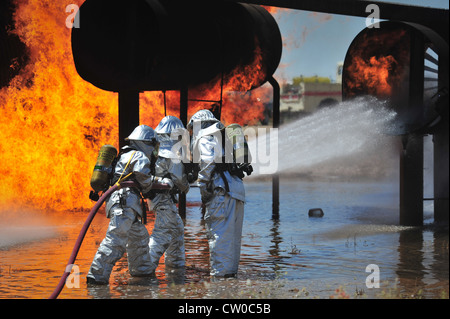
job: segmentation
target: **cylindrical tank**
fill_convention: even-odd
[[[108,186],[109,179],[109,175],[112,169],[112,163],[117,155],[117,150],[114,146],[110,145],[103,145],[100,149],[96,164],[95,165],[91,179],[90,184],[94,191],[98,193],[105,190]]]
[[[391,133],[400,135],[421,130],[426,131],[439,120],[439,111],[436,106],[442,89],[448,86],[448,81],[439,76],[441,64],[440,59],[448,59],[448,45],[435,32],[428,28],[414,24],[391,21],[382,21],[378,27],[365,28],[355,37],[348,50],[344,62],[342,78],[343,100],[362,95],[371,95],[388,101],[388,106],[398,113],[395,125]]]
[[[271,15],[262,7],[255,5],[215,1],[143,0],[126,1],[122,0],[86,0],[79,9],[80,27],[72,29],[72,48],[75,65],[79,75],[87,81],[104,90],[113,91],[139,90],[143,91],[191,88],[210,81],[223,73],[226,75],[237,67],[252,64],[261,53],[261,64],[266,76],[252,86],[256,87],[262,85],[275,71],[280,61],[282,46],[281,35],[276,22]]]

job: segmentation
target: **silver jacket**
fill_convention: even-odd
[[[130,150],[123,154],[118,161],[115,168],[115,177],[119,178],[120,176],[124,177],[131,172],[133,172],[133,179],[139,184],[141,193],[147,193],[151,188],[154,181],[154,177],[151,173],[151,163],[149,158],[142,152],[138,150]],[[115,191],[106,202],[106,211],[107,217],[110,217],[110,213],[112,209],[119,205],[121,201],[126,204],[126,206],[132,209],[142,217],[142,209],[141,198],[139,194],[139,191],[133,188],[122,188],[122,189]],[[128,166],[125,171],[128,162],[129,162]],[[129,148],[127,145],[125,148]]]
[[[172,158],[180,158],[174,154],[174,157],[167,157],[159,156],[156,162],[155,167],[155,176],[163,178],[170,178],[179,191],[186,193],[188,192],[190,187],[185,173],[184,166],[181,160],[174,162]],[[160,193],[156,194],[155,198],[151,202],[151,209],[155,209],[161,205],[165,205],[169,206],[176,211],[176,206],[172,199],[172,196],[168,193]]]
[[[200,170],[198,176],[198,181],[201,193],[203,198],[211,198],[215,190],[219,188],[225,190],[226,190],[226,185],[220,174],[216,173],[215,171],[216,162],[221,162],[223,152],[221,134],[220,130],[224,125],[218,122],[206,128],[200,129],[195,135],[193,139],[193,156],[194,162],[199,162]],[[233,198],[245,202],[245,190],[243,182],[239,177],[232,175],[227,171],[225,171],[224,175],[228,183],[229,189],[229,195]]]

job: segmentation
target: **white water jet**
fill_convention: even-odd
[[[259,134],[257,138],[249,140],[249,147],[252,152],[254,172],[253,176],[257,177],[264,173],[264,167],[268,164],[258,160],[259,156],[253,156],[255,150],[261,151],[264,146],[266,153],[277,152],[271,156],[272,161],[277,161],[276,173],[291,172],[301,172],[316,165],[372,152],[380,147],[385,147],[392,139],[385,133],[390,131],[392,123],[396,116],[395,112],[386,108],[385,102],[372,97],[361,97],[350,101],[343,102],[333,107],[321,109],[310,115],[280,127],[277,134]]]

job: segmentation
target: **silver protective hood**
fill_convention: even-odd
[[[127,141],[131,140],[138,141],[144,141],[152,143],[157,143],[158,141],[157,135],[155,131],[150,127],[146,125],[138,125],[133,131],[127,138],[124,139]]]
[[[140,141],[130,140],[130,146],[142,152],[143,152],[148,159],[151,160],[152,157],[155,157],[155,159],[158,155],[158,143],[156,146],[147,144],[143,141]]]
[[[212,124],[213,123],[219,122],[219,120],[215,118],[214,114],[210,111],[206,109],[204,109],[196,112],[191,118],[187,126],[188,129],[192,129],[195,122],[201,122],[203,123],[208,122]]]
[[[155,129],[156,133],[161,134],[166,133],[164,134],[169,134],[173,131],[178,128],[183,128],[184,130],[184,126],[181,120],[174,116],[169,115],[163,118]]]
[[[160,144],[158,156],[175,159],[181,159],[182,153],[184,148],[186,148],[189,141],[189,133],[185,128],[181,120],[174,116],[167,116],[162,119],[158,125],[155,130],[158,134],[158,139]]]
[[[131,147],[133,147],[142,152],[143,152],[150,160],[152,156],[157,157],[158,153],[159,142],[158,137],[155,131],[150,127],[146,125],[138,125],[133,131],[125,140],[129,142]]]

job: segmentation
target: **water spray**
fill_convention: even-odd
[[[368,96],[342,102],[336,106],[321,109],[312,114],[286,124],[280,127],[278,134],[260,134],[249,142],[250,149],[255,150],[255,160],[251,163],[255,171],[250,178],[260,176],[262,171],[271,165],[275,167],[277,173],[307,172],[317,165],[332,161],[340,160],[346,157],[365,154],[378,148],[384,148],[390,141],[389,132],[395,129],[396,112],[387,108],[385,102]],[[268,156],[264,154],[271,155],[272,152],[276,152],[276,156]]]

